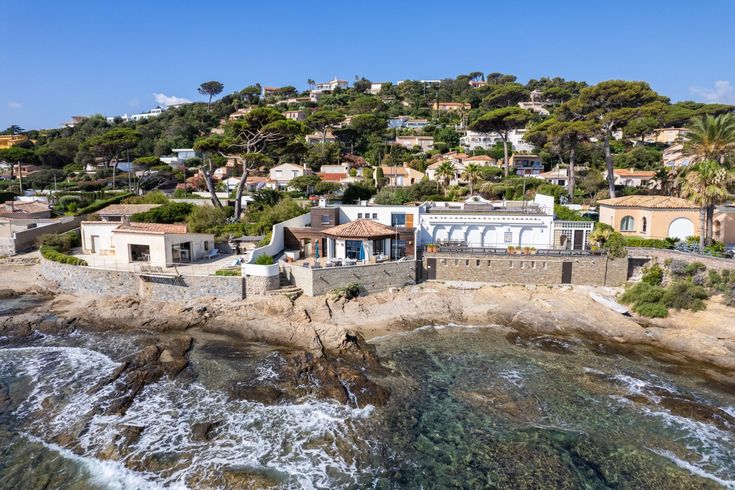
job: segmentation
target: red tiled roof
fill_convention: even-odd
[[[656,174],[656,172],[652,171],[637,170],[633,169],[627,169],[617,168],[613,170],[614,174],[623,177],[630,177],[653,178]]]
[[[378,238],[392,236],[396,234],[396,230],[390,227],[368,219],[359,219],[354,221],[323,230],[322,233],[326,235],[342,238]]]
[[[318,175],[322,181],[331,181],[338,182],[348,177],[348,173],[319,173]]]
[[[123,223],[112,232],[123,232],[147,234],[183,234],[188,232],[186,224],[182,223],[168,224],[131,222],[129,223]]]
[[[598,205],[614,207],[633,207],[669,209],[692,209],[698,207],[687,200],[670,196],[654,196],[632,195],[628,196],[606,199],[598,201]]]
[[[145,212],[160,206],[160,204],[112,204],[95,213],[101,216],[118,215],[129,216],[141,212]]]

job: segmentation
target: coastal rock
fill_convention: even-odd
[[[210,438],[210,431],[216,427],[220,422],[198,422],[191,425],[192,438],[194,441],[201,442],[208,441]]]

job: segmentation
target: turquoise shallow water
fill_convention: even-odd
[[[67,337],[38,337],[29,345],[0,346],[0,488],[240,488],[270,485],[287,488],[735,488],[735,396],[678,367],[657,362],[644,353],[621,355],[599,346],[547,337],[524,338],[498,327],[426,327],[410,333],[374,340],[379,356],[392,372],[377,381],[392,388],[392,398],[385,408],[353,408],[314,399],[272,407],[230,398],[225,388],[234,378],[269,383],[276,374],[280,351],[258,343],[227,349],[227,339],[215,337],[198,342],[190,356],[191,366],[181,379],[162,381],[146,388],[123,417],[91,415],[101,398],[85,389],[118,365],[120,359],[137,348],[132,336],[80,334]],[[120,458],[103,457],[129,426],[145,427],[140,438]],[[191,425],[203,421],[217,422],[208,442],[192,437]],[[72,428],[83,427],[77,444],[65,444],[63,436]]]
[[[735,397],[710,386],[678,368],[661,364],[643,355],[622,356],[596,346],[544,337],[523,338],[496,328],[427,327],[409,334],[376,341],[381,358],[394,369],[396,385],[402,386],[384,414],[393,449],[402,456],[391,480],[403,487],[470,488],[493,487],[519,488],[672,488],[735,487]]]

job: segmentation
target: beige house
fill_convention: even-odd
[[[217,253],[214,247],[214,238],[212,234],[189,233],[185,224],[166,224],[105,221],[82,221],[81,226],[82,249],[84,254],[108,256],[113,260],[122,264],[140,262],[159,267],[167,267],[180,263],[187,263],[203,259]]]
[[[639,188],[656,188],[655,176],[657,174],[653,171],[648,171],[632,169],[617,168],[613,170],[615,186]],[[607,179],[607,172],[605,172],[604,178]]]
[[[463,110],[467,111],[471,109],[471,105],[469,103],[455,102],[434,102],[432,106],[433,110],[440,111],[458,111]]]
[[[681,141],[688,131],[686,128],[656,128],[650,135],[645,136],[644,141],[647,143],[655,143],[672,144]]]
[[[433,149],[434,142],[433,137],[429,136],[397,136],[393,144],[395,144],[411,149],[415,147],[419,147],[423,151],[428,151]]]
[[[663,151],[662,162],[665,167],[678,168],[687,166],[693,162],[692,156],[685,153],[684,148],[682,144],[675,144],[668,147]]]
[[[661,239],[668,237],[683,239],[700,234],[700,211],[698,207],[685,199],[668,196],[648,196],[634,195],[598,201],[600,218],[600,222],[605,223],[627,236],[636,236],[648,238]]]
[[[381,166],[382,171],[388,186],[401,187],[407,187],[422,181],[426,174],[411,168],[405,164],[401,167],[389,166]]]
[[[718,241],[730,245],[735,244],[735,204],[730,203],[724,205],[718,206],[715,211],[713,218],[713,238]]]
[[[284,112],[284,116],[288,119],[294,120],[297,121],[301,121],[305,120],[306,116],[305,112],[302,110],[289,110]]]

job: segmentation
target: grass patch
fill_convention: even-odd
[[[215,271],[214,275],[217,276],[241,276],[241,270],[239,269],[220,269],[216,271]]]

